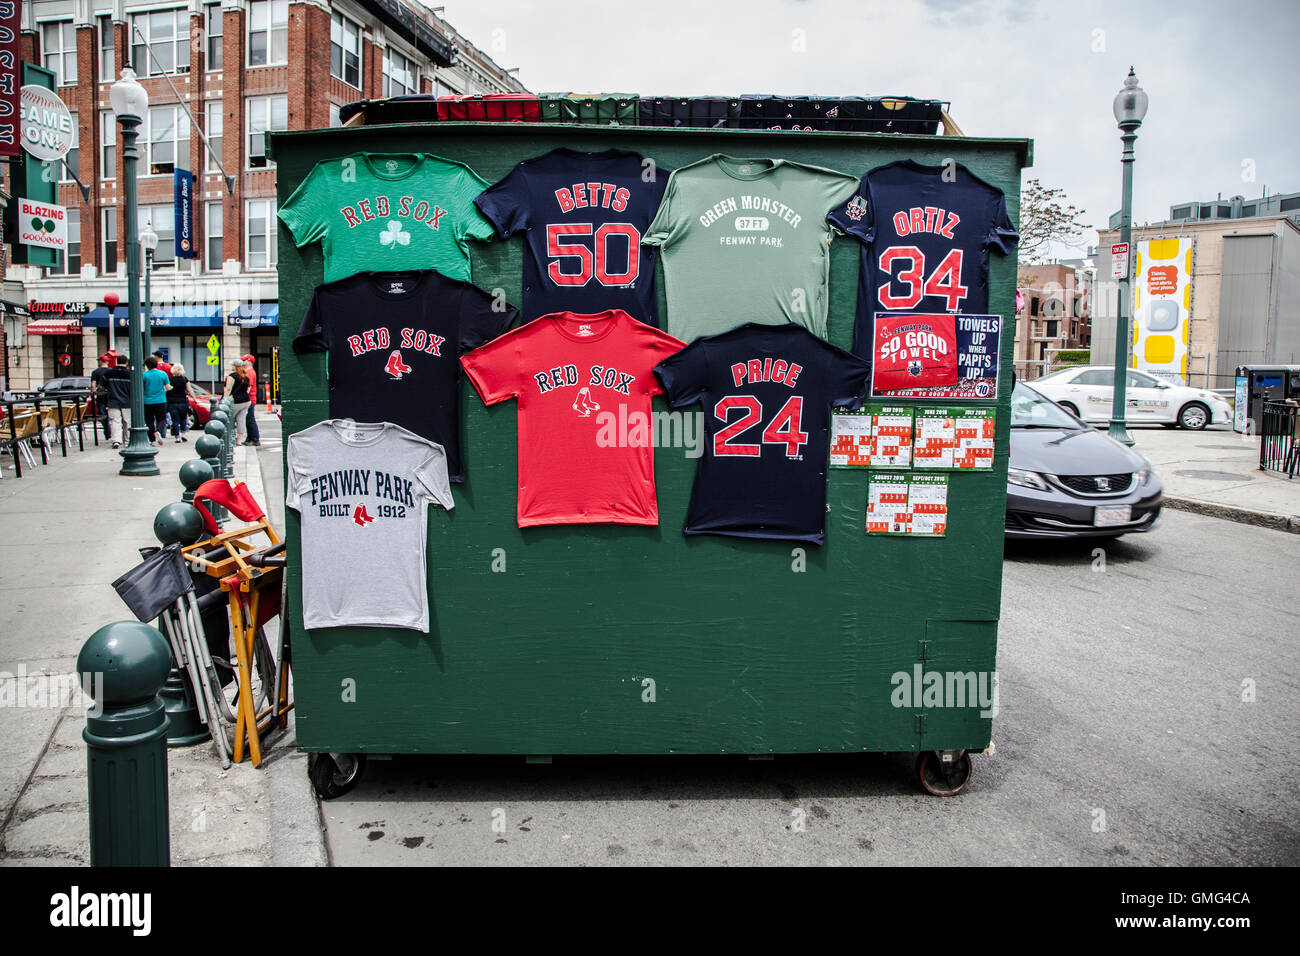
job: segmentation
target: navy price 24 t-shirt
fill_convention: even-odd
[[[637,153],[616,149],[591,153],[562,148],[523,162],[474,200],[477,206],[503,239],[524,231],[523,321],[551,313],[567,312],[591,314],[618,308],[651,326],[659,327],[655,282],[655,247],[641,247],[641,239],[658,210],[671,171],[650,165]]]
[[[962,165],[924,166],[906,159],[871,169],[862,180],[858,193],[827,216],[832,225],[863,242],[853,352],[868,359],[872,353],[874,316],[884,312],[984,314],[988,312],[990,248],[1008,255],[1020,238],[1008,216],[1003,192],[975,176]]]
[[[460,355],[508,331],[519,310],[466,282],[450,279],[433,270],[404,272],[365,272],[317,287],[293,344],[296,353],[327,351],[329,376],[329,418],[368,422],[391,422],[444,447],[451,482],[463,482],[464,470],[460,448]]]
[[[678,407],[700,402],[704,407],[706,449],[698,465],[684,532],[809,541],[819,545],[824,543],[830,407],[858,407],[865,393],[871,364],[827,343],[796,323],[776,326],[748,323],[724,333],[701,338],[655,367],[671,405]]]

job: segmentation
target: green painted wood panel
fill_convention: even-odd
[[[349,628],[306,633],[301,627],[298,521],[288,514],[289,582],[299,744],[307,750],[389,753],[744,753],[984,748],[992,726],[973,709],[953,714],[893,705],[891,676],[923,660],[988,671],[994,667],[1000,598],[1013,335],[1003,335],[996,460],[991,472],[951,476],[949,532],[944,539],[914,540],[865,535],[866,473],[830,470],[826,546],[681,535],[696,464],[680,447],[656,451],[660,527],[568,526],[520,530],[515,526],[516,414],[514,402],[487,409],[464,382],[464,449],[470,481],[455,488],[455,512],[430,509],[428,563],[432,633]],[[562,145],[594,151],[614,146],[640,151],[668,169],[719,151],[733,155],[778,156],[857,174],[900,157],[936,165],[953,158],[1006,192],[1012,220],[1018,221],[1020,169],[1030,161],[1029,141],[933,138],[859,134],[443,123],[275,134],[273,144],[281,203],[319,160],[359,151],[426,151],[464,162],[492,182],[518,162]],[[279,234],[281,367],[286,435],[327,417],[324,355],[295,356],[290,342],[322,271],[318,247],[297,250],[283,227]],[[849,347],[858,275],[857,243],[838,237],[832,247],[830,326],[832,342]],[[472,246],[474,283],[520,303],[521,244],[516,240]],[[992,257],[991,309],[1014,321],[1015,259]]]

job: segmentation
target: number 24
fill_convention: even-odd
[[[743,433],[761,422],[763,415],[762,405],[757,398],[751,395],[726,396],[716,403],[714,409],[715,418],[728,423],[714,435],[714,455],[761,457],[762,445],[746,444],[733,441]],[[809,441],[809,435],[801,430],[802,396],[792,396],[762,432],[762,442],[766,444],[786,445],[786,458],[797,458],[801,447]],[[744,412],[735,422],[730,422],[730,411],[737,408]]]

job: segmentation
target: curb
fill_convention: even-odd
[[[1171,509],[1188,512],[1281,531],[1300,534],[1300,517],[1252,510],[1187,498],[1172,497],[1166,495],[1163,499],[1163,504]]]
[[[268,776],[273,865],[277,867],[328,867],[328,855],[319,804],[308,774],[308,753],[297,750],[294,714],[290,712],[288,733],[276,740],[270,757],[262,767]],[[255,492],[254,497],[271,512],[270,502],[266,501],[266,483],[261,457],[256,447],[243,447],[245,478],[256,475],[259,487],[250,490]],[[278,639],[278,622],[273,636]]]

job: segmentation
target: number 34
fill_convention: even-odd
[[[926,262],[923,253],[914,246],[895,246],[887,249],[879,256],[878,266],[881,272],[889,276],[889,281],[882,282],[877,294],[881,305],[890,311],[914,309],[925,295],[946,299],[946,311],[956,312],[969,291],[961,282],[963,251],[958,248],[951,249],[931,275],[923,280]],[[896,282],[907,286],[906,294],[896,296],[892,293]],[[895,275],[893,266],[900,260],[908,265]]]

